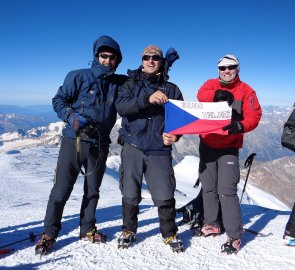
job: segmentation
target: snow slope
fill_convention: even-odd
[[[65,208],[61,232],[53,252],[41,258],[34,255],[34,243],[29,240],[10,246],[16,250],[6,255],[0,255],[0,269],[44,269],[48,270],[69,269],[127,269],[172,269],[282,269],[295,269],[295,249],[282,245],[282,234],[290,212],[288,208],[272,196],[249,185],[244,196],[242,207],[242,214],[244,227],[273,234],[264,238],[245,233],[243,239],[243,247],[237,255],[225,255],[220,252],[220,247],[226,240],[226,234],[212,238],[197,238],[193,237],[187,225],[179,226],[179,232],[184,244],[185,250],[184,254],[176,254],[163,244],[159,231],[157,210],[153,205],[148,192],[145,187],[139,215],[139,227],[136,245],[126,250],[118,250],[117,241],[121,228],[121,197],[118,187],[118,169],[120,162],[120,157],[109,157],[108,166],[101,189],[101,197],[96,214],[98,228],[108,235],[109,241],[105,244],[96,245],[78,240],[79,232],[79,212],[83,189],[83,179],[79,177],[72,194]],[[50,192],[59,148],[51,148],[39,147],[30,149],[2,152],[0,156],[0,214],[0,246],[28,237],[29,233],[40,234],[43,229],[43,222],[48,196]],[[174,168],[177,181],[177,188],[176,197],[178,206],[185,204],[197,195],[198,189],[192,188],[198,176],[198,159],[194,157],[187,157]],[[239,187],[243,187],[242,180]],[[182,220],[179,215],[178,221]]]

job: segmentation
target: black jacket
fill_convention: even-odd
[[[147,154],[158,155],[169,155],[172,148],[173,147],[164,145],[162,136],[164,129],[164,124],[165,116],[164,105],[154,105],[149,103],[148,100],[149,96],[158,90],[162,91],[169,99],[183,100],[182,94],[178,87],[174,84],[163,80],[161,75],[151,77],[142,72],[141,73],[141,68],[130,73],[129,74],[129,79],[119,88],[118,97],[116,101],[116,107],[117,111],[122,118],[122,127],[119,131],[119,142],[126,142]]]

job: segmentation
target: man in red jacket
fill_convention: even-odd
[[[242,226],[240,211],[239,199],[237,195],[237,186],[240,179],[239,158],[239,148],[241,148],[243,143],[243,134],[256,128],[261,118],[262,112],[258,99],[254,90],[239,79],[240,64],[238,58],[233,55],[225,55],[218,61],[219,78],[207,80],[198,92],[197,97],[200,102],[210,102],[227,101],[232,108],[232,119],[231,124],[222,128],[228,131],[228,135],[210,134],[206,134],[200,135],[200,144],[199,148],[200,158],[199,175],[203,190],[204,215],[205,223],[202,228],[202,232],[204,236],[220,234],[220,222],[218,218],[219,203],[221,205],[223,226],[228,236],[227,242],[221,246],[222,251],[229,254],[238,252],[241,242],[241,236],[243,231]]]

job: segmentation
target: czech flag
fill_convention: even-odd
[[[221,128],[231,123],[232,111],[231,107],[229,107],[227,102],[199,102],[181,101],[169,99],[169,100],[165,105],[165,132],[176,135],[191,134],[202,134],[215,133],[223,135],[228,135],[228,131],[221,130],[223,129]]]

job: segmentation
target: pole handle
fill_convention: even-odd
[[[244,168],[248,168],[251,164],[252,165],[254,158],[256,154],[257,153],[253,153],[250,155],[249,156],[246,160],[244,164]]]
[[[243,167],[248,168],[248,169],[246,177],[244,186],[242,192],[240,200],[240,206],[242,201],[242,200],[245,190],[249,175],[254,158],[256,154],[257,153],[252,153],[246,160]]]

